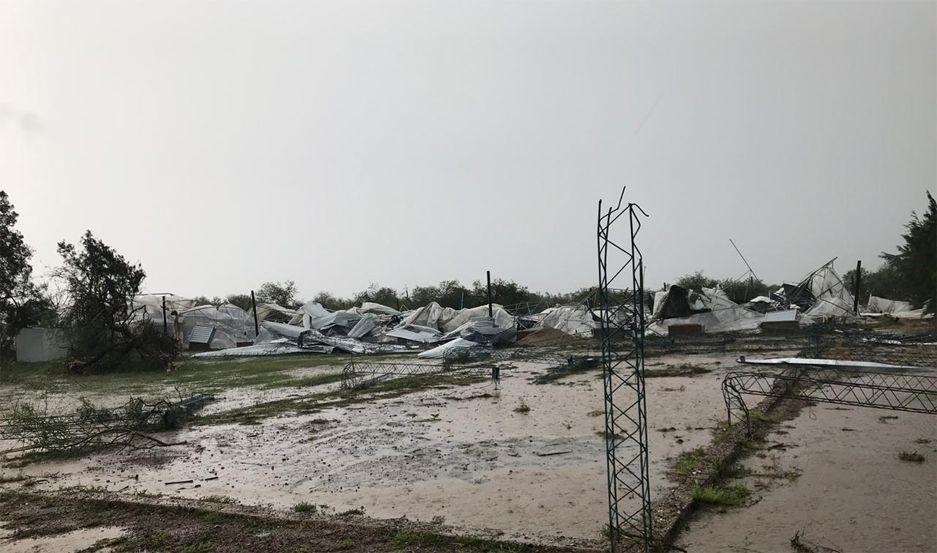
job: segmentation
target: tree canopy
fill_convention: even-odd
[[[173,349],[172,337],[163,334],[152,324],[134,324],[133,299],[139,292],[146,274],[140,265],[130,263],[121,255],[87,231],[77,246],[63,241],[58,244],[58,250],[63,259],[60,275],[65,282],[69,302],[62,320],[68,343],[68,363],[73,370],[79,372],[95,372],[165,367],[171,360]]]
[[[929,313],[937,313],[937,203],[931,194],[927,191],[927,207],[922,217],[913,211],[911,219],[905,226],[908,231],[901,236],[905,243],[897,245],[897,253],[882,253],[881,256],[895,273],[900,292],[904,299],[910,300],[915,307],[925,307]]]
[[[262,285],[255,295],[257,301],[261,303],[273,303],[288,308],[296,308],[302,304],[297,299],[298,290],[294,281],[288,280],[281,282],[267,282]]]
[[[31,250],[26,243],[22,234],[16,227],[18,215],[6,192],[0,189],[0,359],[12,349],[13,338],[23,328],[37,324],[44,318],[52,314],[49,301],[43,293],[43,288],[34,284],[32,280]]]

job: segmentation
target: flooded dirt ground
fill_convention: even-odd
[[[170,436],[175,441],[186,441],[192,446],[102,454],[79,460],[34,463],[22,468],[23,473],[43,479],[35,486],[47,490],[79,485],[104,489],[130,497],[138,493],[194,498],[221,496],[246,504],[271,505],[286,512],[302,501],[326,506],[335,512],[362,508],[369,516],[441,522],[468,533],[550,544],[590,544],[599,539],[607,511],[601,381],[598,368],[544,384],[533,384],[533,378],[548,371],[545,364],[519,361],[504,371],[500,391],[489,381],[471,385],[422,390],[391,399],[364,402],[305,415],[283,414],[248,425],[229,424],[196,426]],[[664,476],[669,458],[707,442],[711,428],[725,416],[720,385],[725,370],[735,366],[734,354],[668,355],[647,360],[649,372],[689,363],[707,372],[695,376],[648,378],[648,410],[654,414],[649,432],[654,492],[661,493],[669,484]],[[311,391],[286,388],[270,391],[231,389],[207,412],[218,413],[241,406],[258,392],[266,400]]]
[[[340,384],[334,379],[319,385],[318,377],[338,374],[342,365],[309,363],[282,369],[291,382],[255,382],[251,379],[217,392],[218,400],[201,413],[214,423],[198,423],[164,438],[188,443],[179,447],[101,453],[78,459],[44,461],[0,468],[0,478],[30,477],[3,487],[51,492],[78,486],[128,500],[203,500],[267,507],[286,516],[305,503],[328,515],[359,511],[376,519],[409,518],[460,534],[557,546],[600,547],[607,510],[602,382],[597,368],[536,385],[533,379],[548,373],[552,366],[535,360],[514,360],[503,372],[500,390],[491,381],[423,387],[402,395],[360,400],[300,413],[287,409],[248,420],[248,424],[224,423],[225,415],[256,404],[334,393]],[[755,491],[749,506],[718,512],[704,510],[693,516],[677,544],[689,551],[789,551],[791,538],[799,529],[816,542],[833,544],[845,551],[881,551],[896,543],[910,551],[928,551],[937,541],[926,505],[937,499],[937,436],[930,416],[898,414],[899,419],[878,419],[888,411],[813,406],[776,429],[764,451],[744,461],[756,474],[769,464],[774,472],[795,471],[801,475],[790,480],[749,477],[744,482]],[[662,497],[674,484],[665,476],[678,455],[710,443],[713,428],[726,418],[720,383],[726,371],[738,368],[735,353],[671,353],[647,358],[648,374],[684,372],[688,375],[647,378],[652,499]],[[927,455],[926,463],[916,464],[898,460],[898,451],[911,449]],[[95,391],[99,400],[119,404],[128,389]],[[6,386],[0,393],[21,398],[35,397],[36,390]],[[791,356],[797,351],[777,349],[757,356]],[[172,386],[157,380],[148,389],[164,390]],[[67,390],[57,390],[57,398],[72,398]],[[305,378],[305,385],[289,384]]]
[[[792,551],[791,540],[800,532],[801,541],[817,546],[816,551],[925,553],[937,551],[937,517],[933,508],[937,503],[937,425],[932,415],[816,404],[769,435],[766,445],[742,464],[753,474],[797,474],[791,479],[748,476],[740,480],[755,492],[749,502],[741,508],[725,510],[705,509],[697,513],[679,537],[676,545],[692,552],[767,552]],[[926,460],[919,463],[899,460],[900,452],[919,452]]]

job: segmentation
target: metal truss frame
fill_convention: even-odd
[[[723,380],[722,387],[729,425],[736,421],[745,422],[748,431],[751,432],[751,420],[750,413],[742,394],[781,398],[786,397],[816,402],[910,412],[924,413],[937,415],[937,376],[844,370],[840,368],[793,368],[777,373],[747,371],[737,371],[728,373]]]
[[[374,362],[353,360],[345,365],[343,370],[341,388],[350,389],[368,386],[385,379],[396,376],[421,376],[446,372],[457,372],[467,374],[487,375],[491,372],[491,367],[471,367],[446,363],[418,363],[396,362]]]
[[[644,335],[645,323],[643,281],[643,259],[635,239],[641,227],[641,218],[648,215],[635,203],[622,204],[624,187],[617,205],[604,211],[600,200],[598,208],[597,240],[598,254],[598,287],[605,412],[605,434],[609,515],[607,533],[613,553],[628,551],[651,551],[653,539],[652,514],[651,510],[645,381],[644,376]],[[624,227],[624,241],[619,242],[620,227]]]

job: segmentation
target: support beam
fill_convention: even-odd
[[[166,308],[166,300],[165,296],[162,296],[162,311],[163,327],[163,331],[164,335],[168,335],[168,326]]]
[[[255,329],[255,339],[259,334],[259,325],[258,320],[256,303],[254,291],[251,289],[251,298],[253,317]]]
[[[487,281],[487,292],[488,306],[489,318],[493,318],[492,300],[491,285],[491,280],[490,271],[486,271]]]
[[[861,259],[857,263],[855,275],[854,280],[854,288],[855,292],[854,299],[854,312],[857,316],[859,313],[859,300],[861,292],[860,288],[861,286]]]

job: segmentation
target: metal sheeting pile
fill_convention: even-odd
[[[911,303],[903,301],[888,299],[870,295],[866,308],[862,315],[865,316],[875,317],[885,315],[900,319],[909,319],[932,318],[933,315],[926,314],[924,308],[914,309]]]
[[[701,325],[706,333],[735,332],[755,332],[764,320],[764,314],[749,309],[732,302],[720,288],[704,288],[702,292],[692,292],[686,295],[679,293],[674,294],[668,293],[655,295],[655,304],[652,319],[647,331],[652,334],[667,335],[671,325]],[[660,314],[670,312],[681,313],[676,302],[672,301],[672,297],[681,297],[687,300],[683,305],[684,309],[691,312],[685,316],[663,318]],[[671,302],[658,304],[658,297],[663,302]]]
[[[404,314],[383,305],[367,302],[358,307],[345,310],[330,311],[317,302],[308,302],[295,312],[288,324],[264,320],[254,345],[197,355],[201,357],[216,357],[250,355],[277,355],[314,352],[341,352],[357,354],[397,353],[421,349],[431,345],[455,343],[455,348],[441,358],[473,356],[489,351],[494,346],[514,341],[516,337],[515,318],[500,306],[492,306],[492,317],[488,316],[488,306],[459,310],[443,308],[435,302]]]

